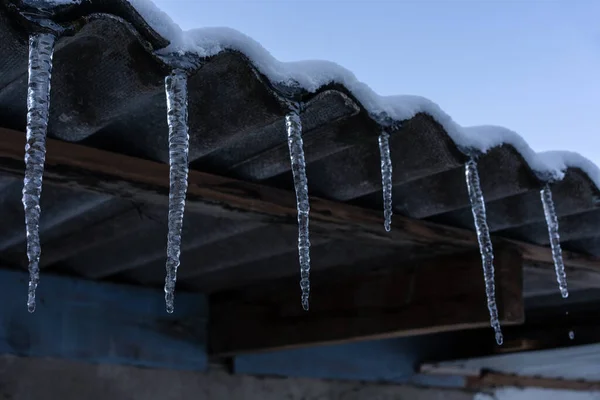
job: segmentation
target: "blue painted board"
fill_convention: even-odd
[[[236,373],[247,374],[299,377],[323,379],[353,380],[413,384],[427,386],[454,387],[464,387],[464,378],[456,376],[441,376],[423,375],[416,372],[422,362],[440,357],[451,357],[455,354],[463,353],[468,343],[468,335],[464,337],[452,333],[359,342],[345,344],[321,346],[235,356],[234,369]]]
[[[164,292],[160,290],[99,282],[42,274],[37,293],[37,308],[35,313],[29,314],[26,308],[28,275],[22,271],[0,270],[0,353],[39,357],[56,357],[100,363],[123,364],[157,368],[203,370],[207,369],[206,341],[207,301],[204,295],[198,294],[178,293],[176,297],[176,308],[173,314],[166,314],[164,303]]]

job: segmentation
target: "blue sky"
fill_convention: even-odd
[[[488,0],[388,1],[366,0],[153,0],[184,29],[212,26],[228,26],[255,38],[279,60],[324,59],[334,61],[353,71],[358,77],[382,95],[411,94],[424,96],[437,103],[461,125],[493,124],[505,126],[520,133],[536,151],[551,150],[574,150],[600,164],[600,1],[596,0],[535,1]]]

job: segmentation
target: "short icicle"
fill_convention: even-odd
[[[381,164],[382,188],[384,211],[384,226],[386,231],[390,233],[393,212],[392,195],[392,165],[389,144],[389,139],[390,135],[386,132],[382,132],[378,138],[380,152]]]
[[[175,286],[177,277],[177,270],[180,264],[181,237],[188,181],[188,160],[189,146],[187,98],[187,76],[185,71],[177,69],[165,78],[165,87],[167,103],[167,118],[169,129],[170,186],[169,199],[168,222],[167,253],[165,287],[164,285],[166,307],[167,313],[172,313],[174,309]]]
[[[299,114],[300,110],[300,105],[296,103],[291,105],[291,111],[287,114],[285,118],[291,164],[296,195],[297,202],[298,222],[298,242],[299,260],[301,277],[300,284],[302,292],[302,306],[304,310],[309,311],[310,283],[310,251],[309,228],[309,201],[304,152],[303,148],[302,129],[301,119]]]
[[[482,265],[484,274],[485,288],[491,325],[495,332],[496,341],[498,345],[502,345],[503,339],[495,296],[494,267],[494,259],[493,248],[487,221],[485,203],[482,191],[477,167],[477,163],[474,159],[470,159],[466,164],[465,168],[466,180],[472,212],[474,219],[482,261]]]
[[[559,231],[559,225],[551,190],[549,185],[546,185],[540,192],[541,198],[548,230],[552,254],[557,280],[562,297],[567,298],[569,294],[567,287],[567,279],[562,254]]]
[[[39,281],[39,264],[41,253],[41,248],[39,232],[39,224],[41,211],[40,205],[46,148],[46,139],[48,122],[50,98],[50,86],[55,36],[49,33],[32,34],[29,39],[27,116],[24,183],[22,193],[22,202],[24,207],[27,243],[27,255],[29,263],[29,280],[27,305],[29,312],[34,312],[36,307],[36,291]]]

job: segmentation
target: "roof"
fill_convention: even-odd
[[[383,128],[391,130],[395,213],[472,230],[472,218],[464,178],[465,153],[456,143],[457,133],[448,132],[449,122],[436,113],[417,112],[404,121],[392,121],[360,102],[356,92],[336,81],[312,91],[271,81],[247,55],[237,50],[226,49],[204,59],[184,54],[174,60],[190,68],[189,89],[190,158],[192,169],[290,190],[293,186],[284,126],[286,109],[280,97],[290,95],[307,103],[302,115],[309,190],[311,195],[379,210],[382,206],[378,136]],[[164,163],[168,163],[168,148],[164,77],[171,68],[155,51],[170,45],[128,2],[95,0],[57,8],[50,17],[69,29],[58,41],[54,57],[49,132],[52,138]],[[164,281],[164,250],[166,243],[166,208],[97,194],[46,185],[43,192],[41,233],[43,242],[42,269],[100,279],[109,279],[159,287]],[[297,274],[296,227],[193,213],[188,209],[184,223],[182,263],[179,273],[178,287],[211,292],[273,278]],[[489,149],[478,159],[490,227],[497,235],[546,246],[549,241],[538,190],[544,185],[535,156],[510,141]],[[34,28],[23,2],[4,0],[0,8],[0,127],[23,131],[25,127],[27,70],[27,33]],[[600,256],[598,192],[592,167],[565,169],[564,178],[552,185],[564,249]],[[423,250],[399,245],[384,247],[376,243],[334,239],[312,233],[312,270],[341,266],[370,266],[374,259],[398,262],[423,256]],[[9,265],[24,265],[25,254],[22,206],[20,202],[21,183],[16,177],[1,177],[2,190],[0,260]],[[526,277],[526,289],[533,295],[555,284],[553,279],[543,281],[531,270]],[[571,290],[595,284],[586,278],[570,285]]]

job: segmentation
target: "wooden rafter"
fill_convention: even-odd
[[[94,191],[147,203],[164,204],[168,202],[169,175],[168,165],[69,143],[49,139],[47,145],[46,167],[43,180],[49,184]],[[386,245],[410,245],[435,246],[459,251],[477,248],[476,236],[473,232],[400,216],[394,216],[394,229],[389,234],[382,229],[382,212],[318,198],[311,198],[311,231],[328,237],[350,240],[368,239]],[[296,210],[295,197],[292,192],[257,184],[190,170],[187,209],[191,212],[218,214],[233,218],[247,218],[266,222],[296,224]],[[0,172],[18,176],[23,174],[24,134],[16,131],[0,128]],[[547,248],[501,238],[493,237],[494,242],[499,245],[507,245],[517,249],[526,261],[552,263],[551,253]],[[600,260],[594,257],[563,251],[566,266],[596,269],[600,269]]]

